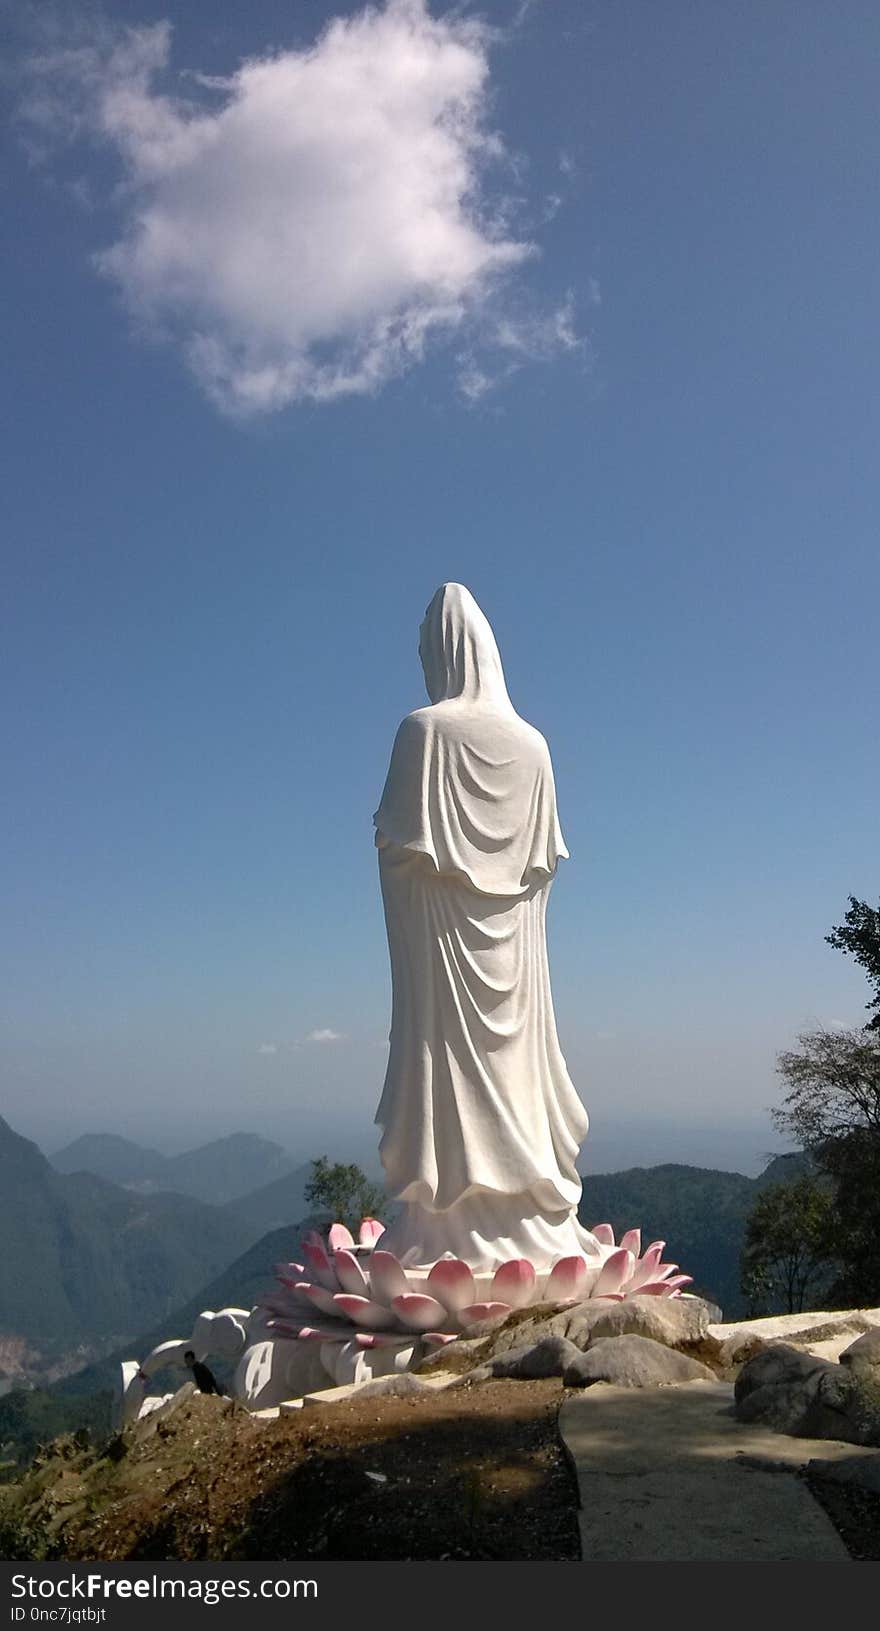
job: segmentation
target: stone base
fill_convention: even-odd
[[[421,1344],[411,1336],[402,1336],[399,1342],[368,1349],[359,1346],[356,1341],[326,1341],[267,1338],[248,1347],[238,1365],[233,1382],[233,1395],[251,1411],[273,1408],[293,1399],[334,1386],[365,1383],[376,1378],[404,1372],[422,1357]]]

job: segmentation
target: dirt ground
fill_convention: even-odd
[[[844,1485],[817,1474],[808,1474],[805,1479],[814,1497],[823,1507],[854,1560],[880,1562],[880,1496],[852,1485]]]
[[[21,1484],[5,1493],[0,1516],[0,1550],[4,1555],[92,1560],[577,1560],[576,1484],[556,1431],[561,1384],[553,1380],[530,1383],[498,1381],[425,1398],[364,1400],[305,1410],[263,1423],[229,1401],[196,1395],[151,1428],[148,1421],[129,1431],[102,1457],[60,1440]]]
[[[534,1382],[493,1380],[423,1397],[358,1399],[261,1422],[232,1401],[194,1394],[163,1417],[137,1424],[98,1451],[69,1436],[44,1449],[23,1479],[0,1490],[0,1556],[8,1559],[277,1561],[360,1560],[513,1560],[574,1561],[580,1558],[576,1483],[556,1428],[564,1392],[558,1379]],[[810,1475],[808,1482],[855,1560],[880,1561],[880,1497]]]

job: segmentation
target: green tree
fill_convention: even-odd
[[[785,1312],[802,1312],[806,1298],[828,1288],[834,1273],[834,1222],[833,1201],[828,1186],[807,1175],[795,1182],[768,1185],[748,1217],[741,1260],[741,1288],[750,1305],[750,1312],[775,1311],[782,1303]]]
[[[875,909],[853,896],[849,896],[849,906],[843,925],[835,926],[826,938],[827,943],[853,957],[864,969],[869,980],[875,988],[875,995],[865,1007],[878,1010],[868,1024],[868,1029],[880,1031],[880,907]]]
[[[386,1204],[387,1199],[381,1187],[370,1182],[356,1164],[330,1163],[326,1155],[312,1160],[312,1174],[305,1187],[305,1198],[308,1203],[331,1214],[331,1221],[343,1223],[355,1233],[363,1217],[376,1216]]]
[[[880,1301],[880,1033],[871,1026],[861,1030],[829,1032],[823,1029],[799,1036],[799,1048],[779,1055],[778,1068],[789,1088],[781,1106],[772,1113],[775,1124],[811,1153],[818,1169],[830,1181],[834,1215],[833,1234],[840,1269],[831,1297],[839,1305],[870,1305]]]

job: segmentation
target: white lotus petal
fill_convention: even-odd
[[[375,1330],[387,1329],[394,1324],[393,1317],[390,1311],[386,1306],[359,1295],[339,1293],[333,1298],[336,1310],[357,1325],[367,1330]]]
[[[487,1301],[473,1304],[466,1308],[459,1310],[458,1319],[464,1327],[484,1321],[497,1321],[502,1319],[512,1312],[511,1304],[501,1302],[491,1302]]]
[[[448,1311],[455,1312],[475,1301],[476,1289],[473,1274],[469,1266],[460,1259],[442,1259],[434,1264],[428,1276],[427,1283],[428,1289]]]
[[[446,1310],[436,1298],[421,1293],[410,1293],[392,1298],[392,1308],[404,1325],[409,1329],[423,1331],[443,1323],[446,1317]]]
[[[332,1315],[336,1312],[334,1301],[334,1293],[329,1292],[326,1288],[307,1282],[298,1282],[296,1290],[306,1296],[321,1312]]]
[[[490,1301],[505,1301],[513,1308],[523,1307],[533,1300],[536,1282],[536,1275],[533,1265],[527,1259],[511,1259],[500,1266],[494,1275],[490,1292]]]
[[[585,1291],[588,1274],[587,1265],[581,1257],[569,1256],[558,1260],[549,1275],[544,1290],[543,1297],[548,1301],[562,1301],[575,1300]]]
[[[338,1289],[339,1283],[332,1264],[320,1241],[316,1244],[310,1238],[303,1242],[303,1251],[314,1281],[331,1291]]]
[[[344,1292],[360,1296],[366,1296],[369,1290],[368,1283],[354,1255],[348,1249],[339,1249],[334,1252],[334,1265],[339,1284]]]
[[[390,1304],[395,1296],[409,1293],[410,1288],[406,1275],[399,1261],[395,1255],[380,1248],[373,1251],[368,1264],[370,1294],[374,1299]]]
[[[633,1254],[624,1248],[619,1248],[606,1259],[592,1289],[591,1297],[600,1297],[605,1294],[619,1292],[632,1275],[634,1264]]]

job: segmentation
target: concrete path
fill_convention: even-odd
[[[809,1461],[842,1459],[859,1453],[852,1445],[790,1438],[753,1425],[739,1424],[733,1413],[733,1390],[730,1384],[693,1383],[639,1391],[599,1384],[567,1397],[560,1415],[560,1433],[577,1470],[581,1504],[580,1523],[584,1561],[850,1561],[846,1549],[826,1515],[793,1470]]]

